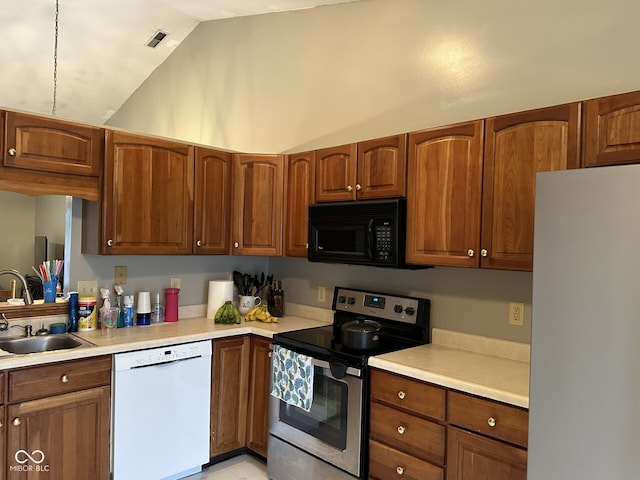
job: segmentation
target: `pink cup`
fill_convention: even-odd
[[[180,289],[176,288],[165,288],[165,322],[178,322],[178,298]]]

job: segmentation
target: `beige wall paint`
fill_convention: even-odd
[[[634,61],[637,55],[636,19],[640,17],[640,2],[579,0],[520,2],[502,0],[433,2],[421,0],[367,0],[333,6],[202,23],[144,83],[109,121],[110,125],[239,151],[273,153],[300,151],[499,114],[640,89],[640,64]]]
[[[621,0],[606,2],[587,0],[512,2],[504,0],[429,2],[422,0],[365,0],[360,2],[301,11],[215,21],[201,24],[125,103],[109,122],[112,126],[245,152],[287,153],[329,146],[484,117],[640,89],[640,64],[635,62],[637,42],[635,21],[640,17],[640,3]],[[269,267],[284,280],[288,300],[316,305],[316,286],[348,285],[419,294],[432,298],[432,324],[444,328],[519,341],[530,341],[531,273],[444,268],[414,272],[309,264],[305,260],[273,258]],[[508,301],[525,302],[525,328],[507,325]]]

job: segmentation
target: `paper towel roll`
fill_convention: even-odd
[[[234,285],[232,280],[215,280],[209,282],[207,313],[207,319],[213,319],[218,309],[227,301],[233,301],[233,291]]]

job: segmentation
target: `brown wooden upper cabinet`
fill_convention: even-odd
[[[83,210],[83,229],[86,225],[83,247],[85,253],[92,253],[87,231],[92,232],[91,222],[99,217],[101,221],[98,236],[98,254],[187,254],[192,253],[193,215],[194,147],[183,143],[107,130],[103,196],[99,212],[94,212],[91,203],[85,203]]]
[[[316,169],[316,202],[343,201],[383,198],[391,198],[405,196],[406,190],[406,133],[362,142],[317,150]]]
[[[316,151],[292,154],[287,157],[287,167],[285,173],[285,218],[284,255],[294,257],[307,257],[308,239],[308,206],[315,201],[315,173]]]
[[[483,120],[444,127],[409,133],[408,140],[407,219],[407,242],[406,257],[407,263],[429,265],[479,267],[479,255],[483,153]]]
[[[583,166],[587,167],[636,163],[640,163],[640,91],[593,99],[584,102],[583,121]]]
[[[193,254],[219,254],[226,255],[231,253],[230,238],[232,154],[228,152],[206,148],[196,147],[195,160],[195,185]]]
[[[103,157],[104,135],[102,129],[49,118],[12,112],[0,111],[0,181],[0,189],[31,195],[70,195],[96,202],[100,197],[100,179]]]
[[[579,167],[580,151],[580,103],[573,103],[490,118],[485,121],[485,141],[483,187],[481,241],[481,266],[488,268],[531,271],[533,267],[533,242],[535,187],[535,176],[537,172],[571,169]]]
[[[38,171],[98,177],[100,173],[103,155],[103,129],[86,125],[50,118],[7,111],[6,116],[6,139],[3,158],[4,166]]]
[[[240,255],[253,255],[276,256],[282,254],[282,220],[284,176],[284,155],[233,154],[233,194],[231,227],[232,235],[232,253]]]

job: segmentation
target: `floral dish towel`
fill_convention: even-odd
[[[295,406],[301,408],[306,411],[310,411],[313,398],[313,380],[314,368],[312,364],[312,357],[296,353],[279,345],[274,345],[272,360],[272,388],[271,395],[287,403]]]

